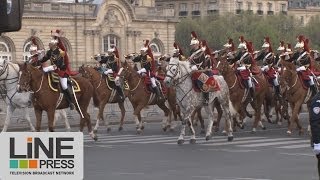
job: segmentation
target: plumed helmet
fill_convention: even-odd
[[[199,42],[197,34],[196,35],[195,31],[192,31],[191,34],[191,39],[192,37],[190,44],[190,45],[194,45],[199,44]]]
[[[285,48],[285,44],[284,41],[280,41],[280,44],[278,48],[276,49],[279,51],[283,51],[287,48]]]

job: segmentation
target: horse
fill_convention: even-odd
[[[2,97],[4,98],[7,105],[6,116],[5,122],[3,127],[2,132],[6,132],[8,128],[13,114],[16,109],[22,109],[24,112],[24,118],[28,123],[32,132],[36,131],[31,121],[29,111],[29,107],[32,106],[31,100],[32,94],[29,92],[23,92],[21,93],[17,91],[18,82],[19,74],[19,65],[15,63],[9,62],[3,59],[0,59],[0,89],[6,91],[5,97]],[[69,131],[71,130],[70,125],[66,116],[66,114],[64,110],[60,110],[56,112],[55,116],[58,117],[59,115],[65,120],[66,130]],[[57,120],[57,118],[54,119]]]
[[[250,102],[243,100],[246,95],[245,89],[243,87],[233,68],[232,67],[236,64],[230,62],[227,55],[222,55],[224,56],[219,56],[216,60],[216,66],[219,70],[227,83],[230,94],[230,99],[234,106],[235,110],[239,116],[240,122],[234,119],[235,123],[237,123],[243,129],[244,118],[251,115],[245,110],[249,102],[253,108],[255,113],[255,117],[252,129],[253,134],[259,124],[263,130],[267,128],[262,124],[261,117],[261,108],[264,101],[268,89],[267,87],[267,83],[264,76],[260,69],[260,72],[256,65],[254,68],[260,73],[254,75],[255,80],[259,83],[259,89],[256,90],[254,94],[255,101]]]
[[[144,128],[144,127],[141,116],[141,110],[149,105],[156,105],[161,109],[163,110],[165,116],[162,122],[163,122],[162,126],[163,128],[167,126],[164,122],[168,122],[168,118],[170,111],[166,105],[166,103],[165,105],[166,99],[161,99],[159,100],[155,95],[155,94],[148,91],[146,86],[144,82],[145,79],[139,75],[137,71],[133,69],[127,61],[126,61],[122,63],[122,66],[119,71],[117,75],[118,76],[122,79],[127,81],[128,83],[129,89],[128,96],[127,96],[133,107],[136,125],[137,134],[141,134]]]
[[[50,132],[54,132],[54,125],[53,127],[55,110],[58,109],[64,109],[68,107],[68,103],[64,97],[58,92],[53,91],[50,86],[49,82],[50,78],[47,73],[43,73],[42,70],[35,67],[30,64],[25,63],[19,64],[20,70],[20,74],[18,82],[19,86],[18,88],[19,92],[32,91],[34,92],[33,99],[32,98],[35,113],[36,117],[36,131],[40,131],[41,126],[42,114],[43,111],[46,111],[48,116],[48,127]],[[75,100],[77,105],[76,109],[80,115],[80,131],[82,132],[85,124],[87,125],[90,136],[95,140],[97,140],[96,134],[92,131],[92,127],[91,123],[90,116],[87,111],[91,98],[93,94],[93,87],[89,81],[85,78],[77,76],[71,77],[73,78],[78,90],[75,94]]]
[[[179,137],[177,143],[182,144],[184,143],[185,129],[186,124],[188,121],[191,132],[190,143],[193,144],[196,142],[195,133],[191,119],[191,115],[197,108],[201,108],[203,105],[202,98],[203,100],[202,94],[194,90],[191,75],[192,71],[190,67],[191,66],[189,61],[179,61],[179,57],[171,57],[166,75],[165,82],[167,86],[174,86],[176,89],[176,98],[182,113],[183,118],[182,121],[182,126]],[[205,139],[208,140],[210,139],[212,134],[213,118],[213,109],[214,101],[217,99],[220,103],[222,107],[225,112],[225,119],[228,126],[228,141],[232,141],[233,137],[231,123],[231,115],[230,110],[234,115],[234,109],[232,104],[229,98],[229,90],[227,85],[225,81],[222,76],[213,75],[215,80],[219,85],[220,90],[213,92],[209,92],[209,100],[208,106],[204,106],[207,113],[209,121],[206,133]]]
[[[287,86],[287,94],[286,98],[289,103],[292,110],[292,112],[291,116],[289,120],[289,124],[287,132],[288,135],[291,135],[294,127],[294,122],[296,123],[299,130],[299,135],[303,134],[303,129],[301,124],[300,124],[298,116],[301,110],[302,104],[306,103],[309,110],[310,101],[312,97],[311,96],[308,89],[305,89],[302,80],[300,80],[299,76],[296,71],[296,68],[294,64],[281,59],[282,71],[281,76],[285,82]]]
[[[90,81],[94,88],[93,100],[94,104],[95,107],[99,107],[99,112],[97,115],[97,119],[96,124],[94,128],[94,132],[97,132],[99,125],[100,120],[102,120],[107,128],[107,132],[111,131],[111,128],[107,126],[109,125],[108,121],[105,121],[103,115],[106,104],[108,103],[112,104],[117,103],[121,111],[121,115],[120,124],[118,129],[119,131],[123,130],[124,119],[125,115],[125,111],[124,102],[119,102],[120,98],[115,89],[112,88],[112,84],[110,84],[105,75],[100,74],[95,68],[83,65],[79,67],[79,71],[82,75],[82,77],[86,78]],[[127,94],[126,92],[125,95]]]

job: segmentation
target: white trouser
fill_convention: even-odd
[[[151,77],[150,80],[151,80],[152,88],[153,88],[157,87],[155,77]]]
[[[320,144],[314,144],[314,152],[316,155],[320,154]]]
[[[50,65],[52,66],[43,67],[43,71],[45,72],[54,71],[55,70],[54,66]]]
[[[254,87],[253,86],[252,82],[252,78],[250,76],[248,80],[247,79],[249,87],[250,88]]]
[[[279,86],[278,78],[277,75],[275,79],[273,79],[274,86]]]
[[[267,65],[264,66],[260,69],[263,71],[268,71],[269,70],[269,66]]]
[[[300,66],[302,67],[299,67],[295,70],[298,71],[305,71],[306,70],[305,66]]]
[[[311,86],[315,84],[314,81],[314,77],[313,76],[309,76],[310,80],[309,83]],[[295,70],[299,72],[300,71],[305,71],[306,70],[305,66],[300,66],[302,67],[299,67]]]
[[[310,78],[310,82],[309,83],[310,85],[314,85],[315,84],[314,81],[314,77],[313,76],[309,76]]]
[[[139,74],[146,73],[147,72],[145,68],[143,68],[137,71]]]
[[[196,65],[192,65],[194,66],[191,66],[191,70],[194,71],[198,70],[198,67]]]
[[[60,82],[63,90],[64,90],[68,89],[67,82],[67,78],[63,78],[59,77]]]
[[[105,71],[104,74],[107,75],[113,73],[113,70],[111,69],[109,69]]]

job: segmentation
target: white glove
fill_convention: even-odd
[[[116,76],[115,81],[116,86],[120,86],[120,77],[118,76]]]
[[[194,66],[191,66],[191,70],[194,71],[198,70],[197,66],[196,65],[192,65]]]
[[[320,143],[318,144],[314,144],[314,149],[313,150],[316,155],[320,154]]]

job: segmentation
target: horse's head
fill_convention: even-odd
[[[167,70],[165,79],[164,80],[165,83],[169,88],[172,84],[172,82],[180,78],[181,73],[178,72],[180,72],[179,69],[179,58],[177,57],[171,57],[168,65],[166,69]]]
[[[92,75],[90,71],[89,67],[86,67],[83,63],[83,65],[79,67],[79,73],[81,73],[82,77],[90,79],[91,77],[92,79]]]
[[[131,73],[136,73],[137,75],[137,73],[130,64],[126,61],[124,61],[121,66],[122,66],[119,70],[117,76],[119,76],[119,77],[127,80],[131,78],[129,77],[133,74]]]
[[[28,91],[32,90],[30,89],[31,87],[32,73],[34,67],[33,67],[25,62],[26,63],[20,64],[19,65],[19,71],[20,69],[19,75],[18,86],[17,88],[18,92]]]

